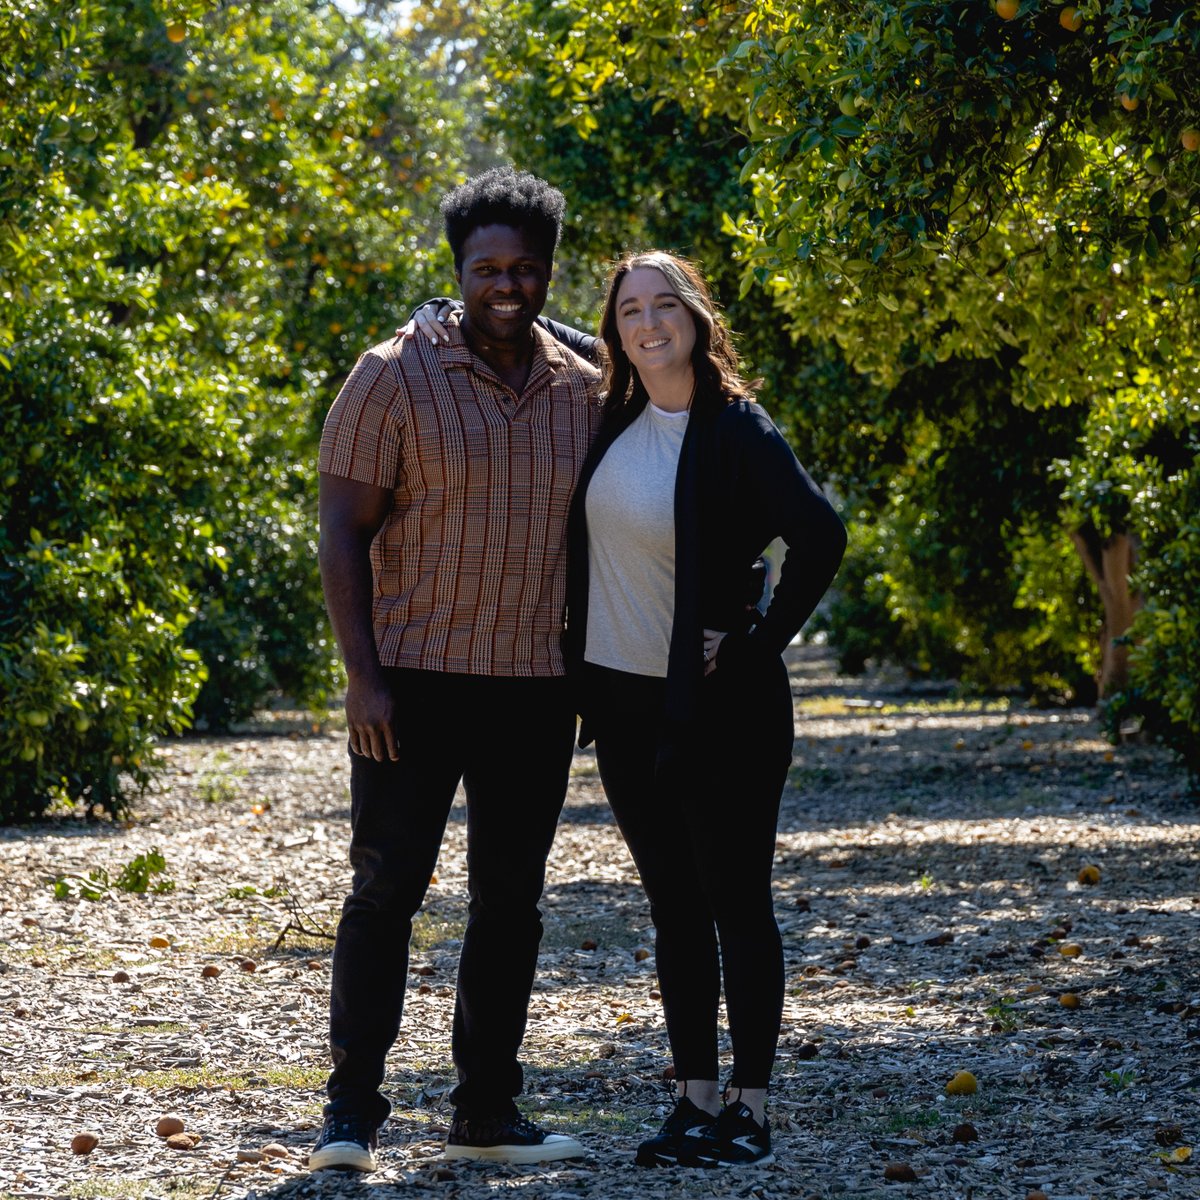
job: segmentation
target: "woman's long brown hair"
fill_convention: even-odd
[[[693,317],[696,333],[691,359],[696,383],[691,407],[718,407],[736,400],[752,398],[755,385],[742,379],[737,355],[728,329],[700,271],[689,261],[667,252],[651,251],[627,256],[617,263],[610,274],[599,334],[605,346],[602,389],[605,395],[606,415],[611,416],[635,400],[645,398],[645,389],[636,370],[622,348],[617,327],[617,299],[622,282],[632,270],[650,268],[660,271]]]

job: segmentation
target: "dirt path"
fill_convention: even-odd
[[[397,1107],[383,1137],[380,1172],[366,1179],[305,1174],[304,1159],[320,1117],[330,940],[346,879],[347,769],[338,733],[296,733],[172,743],[170,776],[130,825],[94,830],[70,824],[0,831],[0,1193],[22,1197],[370,1196],[422,1192],[457,1198],[842,1197],[1105,1197],[1193,1197],[1200,1194],[1200,1106],[1200,888],[1195,855],[1199,813],[1165,754],[1145,747],[1109,748],[1088,712],[971,704],[833,676],[817,651],[802,650],[791,663],[797,699],[797,752],[777,839],[777,907],[788,953],[788,1006],[772,1104],[780,1163],[745,1174],[635,1170],[630,1147],[663,1118],[667,1056],[647,910],[588,755],[579,754],[545,894],[546,936],[527,1040],[528,1104],[546,1124],[576,1132],[590,1149],[585,1161],[546,1168],[446,1167],[438,1156],[451,1077],[448,1030],[464,888],[462,809],[457,808],[418,929],[408,1007],[387,1083]],[[111,878],[155,848],[174,890],[55,899],[54,880],[103,867]],[[199,1144],[176,1151],[154,1134],[159,1116],[176,1112]],[[946,1096],[945,1084],[961,1069],[978,1078],[975,1095]],[[72,1154],[71,1137],[90,1130],[100,1139],[90,1155]],[[1084,866],[1098,867],[1098,883],[1079,882]]]

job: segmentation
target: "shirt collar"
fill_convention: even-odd
[[[542,375],[547,374],[552,377],[569,364],[566,350],[547,332],[535,323],[532,329],[534,344],[533,359],[526,388],[539,383]],[[458,323],[445,327],[450,339],[448,344],[438,343],[439,359],[445,368],[458,367],[483,371],[491,377],[495,374],[485,361],[471,351]]]

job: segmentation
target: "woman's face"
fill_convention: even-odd
[[[641,376],[691,372],[691,356],[696,340],[695,318],[661,271],[653,267],[639,267],[630,271],[619,284],[616,308],[616,320],[621,346]]]

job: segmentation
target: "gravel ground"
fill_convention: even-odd
[[[1108,746],[1089,711],[967,701],[891,679],[839,679],[817,648],[791,652],[798,739],[777,842],[777,910],[787,949],[789,994],[771,1109],[779,1162],[746,1173],[636,1169],[631,1148],[660,1122],[668,1104],[666,1046],[647,909],[588,754],[578,753],[545,896],[546,935],[526,1043],[527,1110],[586,1143],[586,1159],[543,1167],[451,1166],[439,1158],[452,1076],[448,1047],[455,964],[464,917],[463,809],[457,806],[417,930],[404,1028],[388,1067],[395,1113],[383,1132],[379,1171],[366,1179],[304,1168],[320,1115],[331,933],[348,879],[345,738],[282,713],[239,736],[167,743],[168,773],[129,822],[93,825],[72,819],[0,832],[0,1194],[17,1197],[370,1196],[419,1190],[457,1198],[852,1197],[992,1198],[1200,1196],[1200,1112],[1197,808],[1167,754],[1147,746]],[[161,1116],[176,1115],[193,1144],[176,1150],[155,1132]],[[948,1096],[946,1085],[961,1070],[975,1076],[975,1092]],[[71,1151],[77,1134],[98,1139],[89,1154]],[[151,890],[121,891],[121,875]]]

